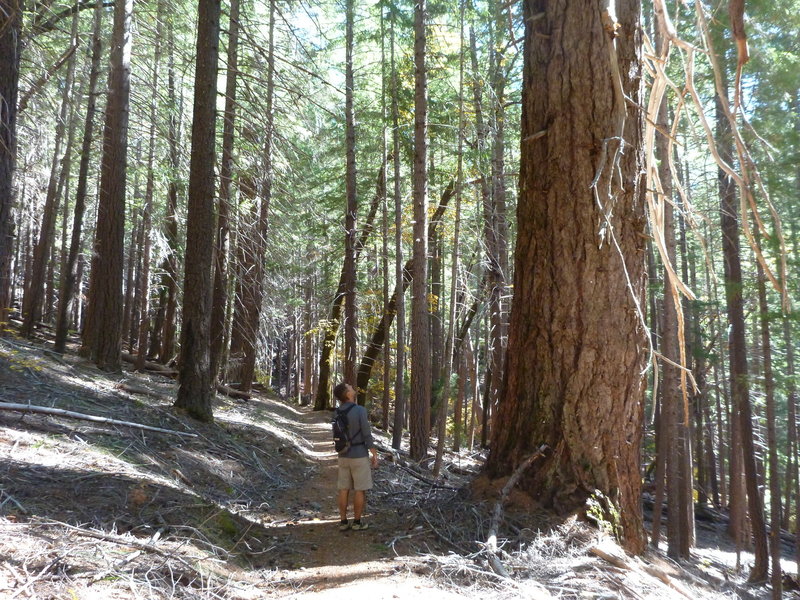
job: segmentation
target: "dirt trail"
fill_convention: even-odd
[[[409,597],[423,592],[426,598],[464,598],[463,594],[457,594],[434,587],[428,579],[414,576],[405,565],[395,560],[391,549],[392,541],[405,535],[405,522],[396,515],[383,510],[374,493],[368,496],[364,520],[371,526],[365,531],[338,531],[339,516],[336,501],[336,457],[332,447],[330,427],[331,412],[289,406],[280,402],[265,400],[273,416],[284,421],[283,426],[294,433],[297,446],[307,461],[306,476],[298,485],[276,493],[272,508],[273,522],[266,524],[280,536],[286,536],[287,544],[291,551],[278,578],[280,585],[279,596],[297,598],[317,598],[368,597],[373,600]],[[375,490],[379,489],[382,474],[380,465],[374,473]],[[382,435],[373,429],[376,439]]]

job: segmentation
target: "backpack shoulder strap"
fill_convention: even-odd
[[[341,410],[341,407],[340,407],[336,409],[339,414],[346,415],[357,405],[353,402],[351,405],[344,410]]]

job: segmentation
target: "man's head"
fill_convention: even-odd
[[[355,396],[355,391],[353,387],[349,384],[344,382],[339,384],[334,388],[333,393],[336,399],[342,403],[352,401]]]

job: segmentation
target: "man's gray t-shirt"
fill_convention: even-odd
[[[348,429],[351,439],[351,446],[349,450],[340,456],[347,458],[361,458],[369,456],[368,450],[374,447],[374,444],[368,419],[366,410],[364,407],[354,403],[343,403],[336,410],[340,412],[345,412],[350,406],[354,407],[347,413],[348,423]]]

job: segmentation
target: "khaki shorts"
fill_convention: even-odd
[[[372,488],[372,477],[369,457],[357,458],[352,458],[338,457],[338,490],[351,490],[364,491]]]

